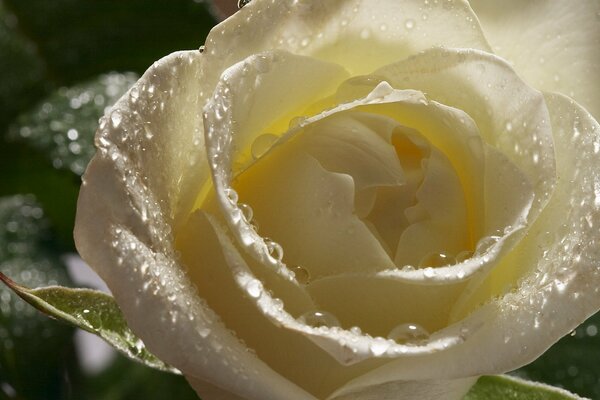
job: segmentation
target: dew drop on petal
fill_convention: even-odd
[[[465,261],[473,257],[473,253],[474,252],[465,250],[466,251],[463,251],[459,252],[455,258],[457,263],[460,263]]]
[[[308,271],[308,270],[301,266],[297,265],[293,266],[291,266],[290,269],[295,275],[295,277],[298,283],[303,284],[307,284],[310,280],[310,275]]]
[[[380,337],[375,337],[369,346],[369,349],[374,356],[379,356],[385,353],[391,344],[386,340],[385,339]]]
[[[122,115],[120,111],[119,110],[115,110],[111,113],[110,117],[112,125],[115,128],[119,127],[119,126],[121,123],[122,119]]]
[[[298,321],[304,324],[314,327],[339,327],[340,325],[339,320],[332,314],[326,311],[320,311],[310,311],[305,313],[297,319]]]
[[[263,291],[263,287],[262,283],[258,280],[256,279],[252,279],[247,283],[246,288],[247,293],[253,298],[259,298],[261,295]]]
[[[239,203],[238,206],[242,213],[244,218],[247,222],[251,222],[253,218],[253,209],[248,205],[243,203]]]
[[[455,263],[454,257],[448,254],[440,252],[440,253],[433,252],[423,257],[419,263],[419,268],[430,267],[439,267]]]
[[[264,240],[266,245],[267,245],[267,249],[269,253],[269,255],[278,261],[281,261],[283,258],[283,248],[277,243],[268,238]]]
[[[412,30],[415,26],[415,21],[412,19],[407,19],[405,22],[405,28],[408,30]]]
[[[390,331],[388,338],[393,340],[400,344],[409,343],[416,343],[424,341],[428,339],[430,335],[428,331],[421,326],[415,323],[405,323],[397,326]]]

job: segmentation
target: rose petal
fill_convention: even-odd
[[[499,2],[495,0],[471,0],[470,2],[480,20],[487,38],[492,45],[495,53],[508,60],[525,80],[540,90],[563,93],[573,98],[585,107],[596,118],[600,118],[600,73],[600,4],[595,0],[582,0],[575,2],[567,0],[542,0],[525,2],[518,0],[511,0]]]
[[[431,333],[438,331],[447,326],[453,305],[460,296],[466,284],[462,282],[444,285],[425,285],[419,282],[402,282],[385,276],[354,274],[349,273],[339,276],[320,279],[307,285],[307,289],[314,300],[321,308],[334,314],[345,327],[359,326],[365,333],[375,336],[387,337],[396,326],[409,323],[418,324]]]
[[[383,365],[391,358],[405,355],[438,352],[456,345],[462,341],[456,329],[449,329],[442,335],[438,335],[423,346],[401,345],[379,338],[373,338],[336,327],[314,327],[295,319],[281,303],[270,294],[269,287],[260,283],[252,273],[241,254],[215,219],[198,210],[190,220],[181,251],[185,258],[186,264],[190,269],[203,268],[205,279],[195,281],[201,294],[206,297],[208,304],[216,310],[228,327],[234,330],[270,366],[286,377],[320,398],[325,396],[345,382],[379,365]],[[192,240],[200,235],[205,239],[200,246]],[[229,293],[227,297],[223,298],[223,292]]]
[[[381,137],[378,132],[382,124],[393,126],[393,121],[381,116],[373,115],[367,119],[353,113],[335,115],[305,127],[305,132],[297,135],[296,141],[301,142],[300,148],[317,159],[322,166],[329,171],[346,174],[352,177],[356,192],[375,186],[397,186],[405,183],[404,173],[394,148],[389,141]]]
[[[401,234],[396,251],[395,262],[397,266],[411,265],[418,266],[423,258],[430,254],[441,253],[457,254],[470,248],[470,239],[465,196],[462,186],[453,167],[445,156],[438,150],[432,147],[430,155],[423,167],[425,176],[416,194],[417,205],[406,210],[407,215],[419,207],[419,213],[424,213],[425,217],[420,217],[415,222],[409,218],[410,224]]]
[[[465,341],[462,345],[435,355],[428,355],[396,360],[352,382],[353,389],[404,379],[449,379],[481,374],[494,374],[515,369],[532,361],[567,332],[574,328],[600,308],[600,270],[598,266],[600,237],[597,227],[600,222],[600,172],[597,167],[597,155],[600,151],[600,125],[587,112],[566,97],[547,93],[546,100],[551,113],[555,144],[561,151],[557,153],[557,165],[561,174],[554,196],[526,237],[490,276],[488,284],[484,286],[479,299],[485,301],[500,295],[462,320],[459,325]],[[555,233],[556,221],[565,221],[565,229],[549,237],[548,233]],[[505,287],[508,282],[519,287],[507,292]],[[467,315],[471,309],[463,309],[457,318]]]
[[[327,399],[329,400],[373,400],[401,398],[403,400],[461,400],[478,378],[468,378],[449,381],[440,380],[424,381],[397,381],[363,387],[353,387],[352,383],[339,390]]]
[[[300,140],[291,140],[279,146],[239,177],[235,187],[242,199],[253,207],[261,232],[283,246],[284,260],[287,265],[300,265],[308,271],[313,279],[328,275],[361,270],[377,270],[394,267],[393,263],[369,230],[354,213],[354,183],[349,175],[330,172],[324,169],[316,159],[305,153],[305,143]]]
[[[204,78],[211,82],[216,81],[224,69],[254,54],[273,49],[283,49],[296,54],[309,55],[341,65],[354,75],[368,73],[377,68],[415,53],[435,46],[476,48],[490,50],[475,16],[466,1],[430,2],[424,5],[422,0],[409,0],[401,2],[390,0],[364,0],[360,2],[351,2],[343,0],[331,0],[318,2],[299,0],[254,0],[249,4],[212,30],[206,41],[206,51],[211,69],[206,71]],[[449,31],[446,26],[453,26]]]
[[[476,124],[484,141],[500,151],[523,172],[526,178],[535,187],[535,200],[529,212],[528,218],[533,221],[550,197],[555,179],[555,166],[552,133],[547,109],[542,94],[525,84],[503,60],[490,54],[474,50],[448,49],[433,49],[410,59],[382,68],[376,74],[385,77],[396,89],[408,88],[425,92],[429,98],[463,111],[471,117]]]
[[[200,78],[198,73],[202,59],[198,52],[175,53],[156,63],[114,108],[101,125],[97,138],[98,152],[88,167],[80,194],[75,231],[77,247],[81,255],[99,274],[107,284],[119,303],[130,326],[152,352],[171,365],[175,365],[191,377],[197,376],[245,397],[264,399],[296,398],[310,400],[310,396],[274,372],[254,355],[225,328],[218,317],[196,294],[181,266],[175,261],[177,257],[172,246],[171,231],[183,221],[208,171],[204,154],[195,146],[202,146],[203,141],[197,89]]]

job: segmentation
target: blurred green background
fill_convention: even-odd
[[[72,235],[75,208],[81,174],[94,151],[93,136],[99,116],[156,60],[173,51],[198,48],[216,21],[207,2],[188,0],[0,0],[0,270],[22,284],[32,287],[58,284],[74,286],[73,277],[67,272],[65,255],[75,253]],[[151,370],[118,356],[113,357],[107,367],[93,373],[82,367],[81,346],[76,345],[74,329],[43,316],[15,296],[5,286],[0,286],[0,399],[40,400],[65,399],[91,400],[160,399],[170,398],[182,400],[197,398],[183,378]],[[586,397],[600,400],[600,313],[562,340],[536,362],[515,372],[519,376],[560,386]]]

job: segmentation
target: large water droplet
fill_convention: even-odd
[[[455,263],[454,257],[448,254],[440,252],[441,253],[433,252],[423,257],[419,263],[419,268],[430,267],[439,267]]]
[[[291,266],[290,269],[295,275],[296,281],[301,284],[307,284],[310,280],[310,275],[307,269],[306,269],[301,266],[297,265],[295,266]]]
[[[412,30],[415,26],[416,25],[414,20],[412,19],[407,19],[405,22],[405,28],[408,30]]]
[[[340,325],[339,320],[332,314],[326,311],[309,311],[304,314],[298,318],[299,322],[309,325],[313,327],[323,327],[321,326],[330,327],[339,327]]]
[[[271,134],[264,134],[257,137],[253,142],[251,146],[251,154],[254,159],[258,159],[264,155],[273,145],[278,140],[278,136]]]
[[[270,239],[266,238],[265,241],[269,255],[278,261],[281,261],[283,258],[283,248],[279,244],[275,242]]]
[[[415,323],[405,323],[397,326],[390,331],[388,338],[393,340],[400,344],[411,343],[418,343],[424,341],[428,339],[430,335],[428,331],[421,326]]]

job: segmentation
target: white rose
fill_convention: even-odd
[[[181,370],[203,399],[459,399],[479,375],[501,373],[528,363],[600,307],[599,236],[600,213],[599,116],[600,25],[598,1],[472,1],[476,14],[466,1],[436,0],[255,0],[211,31],[204,51],[177,52],[157,62],[102,121],[96,138],[99,151],[86,171],[78,205],[76,240],[81,255],[107,282],[133,329],[156,355]]]

